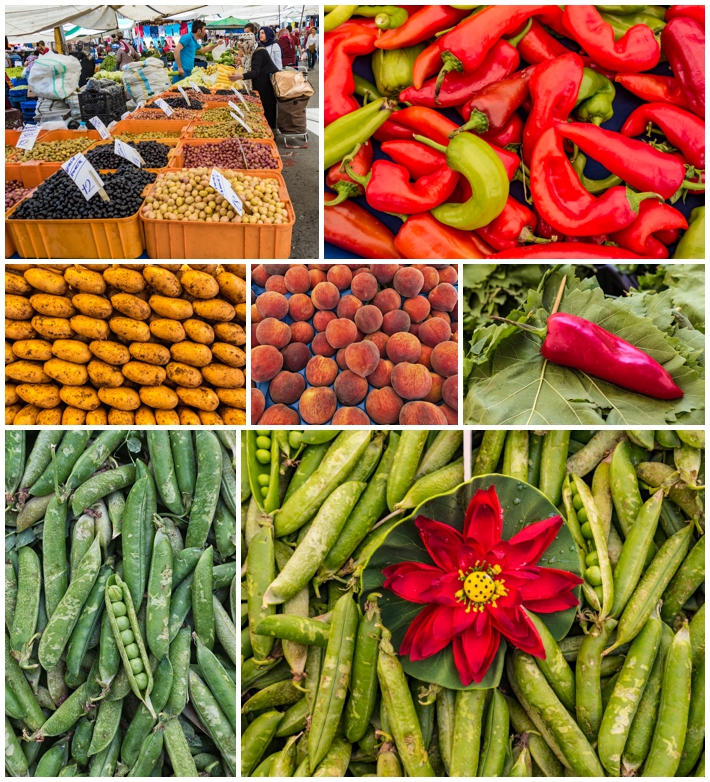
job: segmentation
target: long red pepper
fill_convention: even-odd
[[[388,141],[381,144],[381,151],[388,155],[396,163],[406,168],[414,179],[430,174],[446,164],[446,154],[413,140],[406,141]]]
[[[415,259],[483,259],[493,254],[493,249],[472,231],[464,231],[442,224],[428,212],[413,215],[407,218],[394,239],[395,246],[404,258]]]
[[[673,69],[674,74],[679,81],[684,95],[689,106],[700,117],[705,118],[705,32],[703,27],[693,19],[686,17],[678,17],[668,22],[661,35],[661,41],[664,53]]]
[[[529,30],[518,44],[517,49],[522,60],[530,64],[535,64],[564,55],[570,50],[547,32],[537,20],[533,19]]]
[[[486,133],[478,134],[492,145],[504,148],[510,145],[518,145],[522,142],[522,138],[524,123],[518,114],[514,113],[507,122],[499,130],[490,131]]]
[[[355,87],[352,68],[355,57],[372,53],[379,32],[373,20],[350,20],[332,32],[325,35],[324,48],[324,63],[328,73],[328,88],[324,97],[324,122],[326,126],[335,120],[357,109],[360,105],[354,97]]]
[[[471,73],[452,72],[445,76],[437,98],[435,91],[437,80],[433,78],[427,80],[421,88],[409,87],[400,93],[399,98],[401,102],[433,108],[444,108],[462,105],[481,89],[505,78],[516,70],[520,62],[517,49],[502,39],[490,49],[481,66]]]
[[[641,135],[646,129],[649,124],[655,124],[662,130],[668,141],[682,153],[691,165],[698,169],[705,170],[705,123],[696,115],[680,108],[660,103],[647,103],[634,110],[622,127],[620,132],[624,135],[631,137]]]
[[[324,240],[342,249],[365,258],[389,259],[402,257],[394,245],[394,236],[388,228],[371,214],[350,200],[324,210]],[[325,191],[324,196],[325,201],[335,200],[336,195]]]
[[[373,134],[373,138],[380,142],[400,140],[411,140],[413,137],[413,131],[408,125],[398,122],[395,117],[391,117]]]
[[[664,199],[670,199],[683,185],[686,172],[684,166],[671,156],[635,139],[585,123],[568,123],[557,126],[557,130],[561,136],[568,139],[610,171],[623,179],[628,185],[639,190],[657,193]]]
[[[545,11],[536,15],[536,19],[541,23],[563,37],[568,37],[568,33],[564,25],[563,18],[563,8],[557,5],[546,6]]]
[[[639,203],[649,197],[654,197],[655,193],[634,193],[623,187],[612,187],[598,199],[584,188],[564,152],[562,137],[554,127],[543,132],[533,151],[530,181],[532,196],[538,212],[547,222],[564,235],[581,236],[610,233],[630,225],[637,216]]]
[[[666,12],[665,17],[666,22],[679,17],[688,17],[693,19],[705,29],[705,4],[700,5],[671,5]]]
[[[577,259],[643,259],[642,257],[621,248],[616,247],[591,244],[582,244],[574,242],[554,242],[547,245],[532,245],[503,251],[491,256],[491,260],[498,259],[545,259],[554,260]]]
[[[603,67],[616,72],[638,72],[651,69],[658,64],[660,56],[660,48],[650,28],[642,24],[632,26],[619,40],[615,42],[613,29],[602,17],[594,5],[565,5],[563,23],[570,36],[579,43],[591,58]]]
[[[362,185],[353,181],[347,173],[342,160],[331,167],[326,177],[326,183],[328,187],[338,193],[338,198],[332,204],[340,203],[348,198],[361,196],[365,194],[365,190]],[[349,165],[358,175],[363,176],[369,172],[372,166],[373,154],[373,146],[368,142],[359,146]]]
[[[622,247],[645,257],[662,259],[669,258],[668,250],[664,243],[653,235],[659,232],[687,229],[687,222],[682,213],[668,204],[646,201],[640,205],[639,214],[635,221],[629,226],[621,231],[611,234],[611,239]]]
[[[534,235],[537,219],[534,213],[527,207],[509,195],[504,211],[486,226],[475,230],[475,232],[497,251],[516,248],[521,242],[532,242],[547,243],[545,239],[540,239]]]
[[[632,93],[646,101],[666,103],[678,106],[682,108],[690,108],[684,96],[679,82],[675,77],[663,76],[652,74],[638,74],[620,73],[616,75],[615,81],[620,84]]]
[[[559,122],[566,122],[576,104],[584,73],[584,66],[580,56],[571,51],[553,60],[549,60],[537,65],[529,83],[529,89],[534,104],[525,124],[523,139],[523,159],[529,164],[536,141],[548,127],[552,127]]]
[[[512,115],[523,103],[529,95],[529,82],[535,68],[540,66],[531,66],[525,69],[486,87],[474,95],[463,107],[462,114],[467,123],[457,130],[457,133],[472,130],[478,133],[484,133],[501,129],[509,120]]]
[[[438,40],[426,47],[417,57],[412,68],[412,80],[413,86],[417,89],[421,89],[426,79],[431,77],[438,73],[442,65],[441,53],[439,49],[439,43]]]
[[[420,7],[416,12],[411,14],[406,22],[398,28],[385,31],[376,43],[377,48],[389,50],[398,49],[421,43],[431,38],[436,34],[455,26],[470,13],[467,9],[457,9],[443,5],[429,5]]]

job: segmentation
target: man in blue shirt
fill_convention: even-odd
[[[216,43],[204,47],[200,45],[200,40],[206,37],[206,26],[204,21],[197,20],[192,23],[192,32],[181,36],[174,52],[177,70],[180,76],[186,78],[190,76],[195,62],[195,55],[198,50],[204,53],[211,52],[217,45]]]

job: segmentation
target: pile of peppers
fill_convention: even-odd
[[[667,259],[705,258],[705,58],[704,5],[344,6],[325,6],[323,59],[325,75],[325,241],[361,258],[448,259]]]

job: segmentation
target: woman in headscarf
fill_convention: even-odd
[[[292,35],[286,27],[285,27],[280,30],[278,40],[278,44],[281,50],[282,62],[282,67],[296,67],[298,63],[296,48],[294,44]]]
[[[258,42],[258,46],[265,48],[274,64],[278,70],[282,70],[282,66],[281,49],[276,39],[274,30],[269,27],[262,27],[259,31]]]
[[[242,79],[251,80],[254,90],[259,94],[268,124],[272,129],[276,129],[276,98],[270,79],[270,75],[278,70],[265,47],[258,47],[253,34],[247,33],[239,37],[239,47],[241,54],[241,62],[244,72],[241,76],[237,74],[231,75],[230,79],[236,81]]]

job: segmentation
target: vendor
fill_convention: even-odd
[[[185,78],[190,76],[194,66],[195,59],[195,55],[198,50],[204,53],[210,53],[217,45],[216,43],[206,46],[202,46],[200,41],[206,37],[207,31],[205,21],[197,20],[192,23],[192,32],[181,36],[174,52],[177,72],[181,77]]]
[[[80,62],[81,72],[79,83],[79,88],[83,87],[94,74],[95,70],[95,63],[93,58],[89,52],[84,47],[84,43],[80,41],[76,43],[76,49],[70,53],[70,56],[74,57]]]
[[[271,74],[279,70],[270,57],[266,47],[258,47],[253,34],[247,33],[239,37],[239,50],[242,57],[241,61],[244,68],[251,68],[240,75],[236,73],[229,76],[230,80],[236,81],[243,80],[251,80],[254,88],[260,97],[267,122],[272,129],[276,129],[276,98],[270,78]]]

